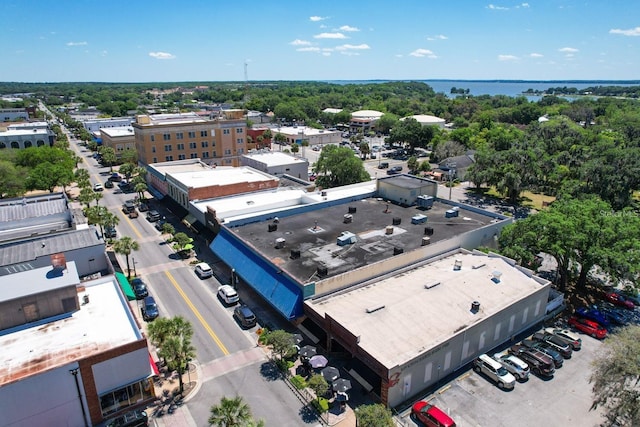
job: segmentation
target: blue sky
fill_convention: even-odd
[[[640,0],[551,0],[526,2],[466,0],[409,0],[396,2],[372,0],[274,0],[270,1],[178,0],[1,0],[0,5],[0,39],[4,41],[0,81],[43,82],[89,81],[114,82],[287,80],[345,80],[512,79],[535,80],[640,80]]]

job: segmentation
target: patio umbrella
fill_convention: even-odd
[[[339,378],[340,374],[338,369],[334,367],[330,366],[327,367],[323,369],[322,368],[321,374],[325,379],[327,382],[331,383],[337,379]]]
[[[352,388],[352,386],[350,380],[342,378],[338,378],[333,382],[332,387],[334,391],[341,393],[343,393]]]
[[[302,335],[298,333],[294,334],[293,333],[293,338],[295,345],[298,345],[302,343],[304,339]]]
[[[315,347],[308,345],[301,347],[300,349],[298,353],[299,353],[299,355],[305,358],[310,358],[316,355],[317,351]]]
[[[314,368],[322,368],[326,367],[328,363],[328,359],[325,356],[321,355],[315,355],[309,359],[309,364]]]

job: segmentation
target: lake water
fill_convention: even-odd
[[[425,83],[432,87],[436,93],[443,93],[449,97],[455,97],[456,95],[450,93],[453,86],[459,89],[469,89],[469,94],[474,96],[487,95],[493,96],[498,95],[504,95],[513,97],[521,95],[529,89],[542,91],[550,88],[563,87],[581,89],[598,86],[636,86],[640,85],[640,81],[568,81],[533,81],[501,80],[482,81],[472,80],[416,80]],[[329,83],[340,84],[362,84],[381,83],[390,82],[387,80],[374,80],[370,81],[329,81]],[[532,100],[539,99],[539,96],[527,96]]]

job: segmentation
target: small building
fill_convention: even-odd
[[[29,114],[26,108],[0,108],[0,122],[4,122],[23,121],[21,120],[28,121],[29,119]]]
[[[129,125],[129,126],[112,127],[100,129],[100,138],[102,142],[102,146],[113,148],[116,158],[120,159],[123,153],[130,150],[135,150],[135,137],[133,127]]]
[[[307,159],[293,156],[283,152],[273,151],[262,152],[246,154],[241,157],[241,165],[250,167],[265,173],[276,176],[281,177],[286,175],[307,181],[308,177],[309,163]]]
[[[384,199],[389,200],[402,205],[409,206],[417,205],[419,196],[426,196],[437,197],[438,184],[433,180],[405,174],[397,174],[383,177],[378,179],[378,195]]]
[[[110,118],[97,118],[87,119],[81,120],[83,127],[90,133],[98,132],[102,129],[109,128],[117,128],[130,126],[135,121],[134,117],[112,117]]]
[[[341,140],[341,132],[337,130],[332,131],[324,129],[318,129],[305,126],[284,126],[273,129],[272,130],[273,135],[281,134],[285,136],[287,144],[294,144],[302,145],[302,141],[307,141],[310,146],[323,146],[327,144],[339,144]]]
[[[355,133],[366,133],[375,129],[375,125],[378,120],[385,114],[379,111],[371,110],[361,110],[351,113],[351,120],[349,124],[349,128],[350,132]]]
[[[446,176],[442,177],[447,180],[452,179],[465,179],[466,171],[471,165],[475,163],[473,151],[466,154],[447,158],[441,161],[438,166],[438,170]]]
[[[55,141],[55,134],[48,126],[47,122],[34,122],[32,123],[15,123],[8,126],[0,127],[0,149],[6,148],[21,149],[32,147],[38,147],[47,145],[52,146]]]
[[[401,120],[405,120],[410,118],[414,119],[423,126],[436,126],[442,129],[445,127],[445,120],[441,118],[435,116],[429,115],[424,115],[414,115],[399,119]]]

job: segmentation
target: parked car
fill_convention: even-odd
[[[122,178],[120,174],[116,172],[113,172],[109,178],[109,180],[114,182],[118,182],[122,181]]]
[[[140,212],[144,212],[149,211],[149,205],[147,203],[143,202],[139,204],[138,209]]]
[[[554,366],[557,369],[562,367],[564,362],[564,358],[561,354],[546,343],[541,342],[528,339],[521,340],[522,345],[528,348],[537,350],[541,352],[546,354],[553,360]]]
[[[142,299],[148,296],[148,290],[146,285],[141,278],[134,278],[130,283],[133,289],[136,299]]]
[[[580,317],[594,321],[598,323],[606,328],[610,326],[610,322],[605,315],[596,309],[588,307],[579,307],[575,310],[575,314]]]
[[[197,264],[196,263],[195,270],[196,274],[202,279],[212,277],[213,275],[213,271],[209,264],[205,263],[206,262],[202,262]]]
[[[555,367],[552,359],[546,354],[534,349],[529,349],[521,345],[515,345],[508,349],[508,352],[525,361],[529,366],[531,371],[542,377],[552,377],[555,372]]]
[[[454,421],[443,411],[434,405],[424,401],[421,401],[416,403],[412,406],[411,415],[417,419],[423,424],[428,427],[455,427],[456,425]]]
[[[228,285],[223,285],[218,288],[218,296],[225,304],[230,305],[235,304],[239,302],[239,297],[236,291],[232,286]]]
[[[563,340],[553,334],[548,334],[544,332],[539,332],[532,335],[533,340],[539,341],[547,344],[555,350],[559,352],[565,359],[571,358],[573,351],[571,346]]]
[[[572,349],[575,351],[579,351],[581,348],[581,339],[578,335],[571,331],[567,329],[562,329],[550,327],[543,330],[547,333],[551,333],[557,336],[562,339],[566,342],[571,345]]]
[[[607,292],[605,295],[605,299],[615,305],[623,307],[627,309],[633,310],[635,308],[635,304],[620,293],[616,292]]]
[[[640,295],[636,292],[628,290],[626,290],[621,292],[622,295],[628,300],[634,303],[634,305],[639,306],[640,306]]]
[[[93,190],[97,192],[104,191],[104,188],[102,184],[101,183],[97,183],[93,186]]]
[[[607,306],[601,305],[597,306],[597,310],[601,312],[611,324],[622,326],[626,325],[630,322],[627,316],[622,310],[608,303],[604,303],[609,305]]]
[[[385,169],[389,168],[389,163],[387,162],[382,162],[378,165],[378,169]]]
[[[108,421],[103,425],[106,427],[140,427],[148,425],[148,417],[147,413],[143,410],[135,410],[126,413]]]
[[[144,298],[144,303],[141,309],[144,321],[151,321],[159,316],[159,310],[154,298],[152,296],[148,296]]]
[[[398,173],[402,171],[403,169],[403,167],[401,166],[394,166],[389,169],[397,172],[398,172]]]
[[[128,214],[134,211],[135,211],[135,205],[134,203],[130,201],[126,201],[123,205],[122,210],[123,208],[123,212]]]
[[[104,237],[109,238],[113,238],[117,237],[117,232],[114,226],[112,225],[108,225],[104,227]]]
[[[497,361],[519,381],[523,382],[529,379],[530,369],[528,364],[521,359],[516,356],[509,354],[498,354],[500,353],[494,355],[494,359]]]
[[[568,320],[568,324],[575,329],[591,336],[598,339],[604,339],[607,335],[607,330],[596,322],[586,319],[574,316],[573,316]]]
[[[155,222],[160,220],[162,218],[157,210],[152,210],[147,213],[146,217],[149,222]]]
[[[158,231],[162,231],[163,229],[164,224],[168,223],[167,222],[166,219],[162,218],[160,220],[156,221],[155,226],[155,227]]]
[[[514,376],[499,362],[485,354],[482,354],[474,360],[473,365],[475,371],[483,374],[496,383],[499,388],[510,389],[514,388],[516,380]]]
[[[238,321],[242,327],[246,328],[250,328],[256,325],[257,320],[255,315],[251,309],[245,304],[241,304],[236,306],[234,310],[234,316]]]
[[[108,189],[114,188],[114,185],[112,181],[108,180],[104,182],[104,188],[110,188]]]
[[[128,213],[129,218],[138,218],[139,214],[137,210],[135,208]]]

